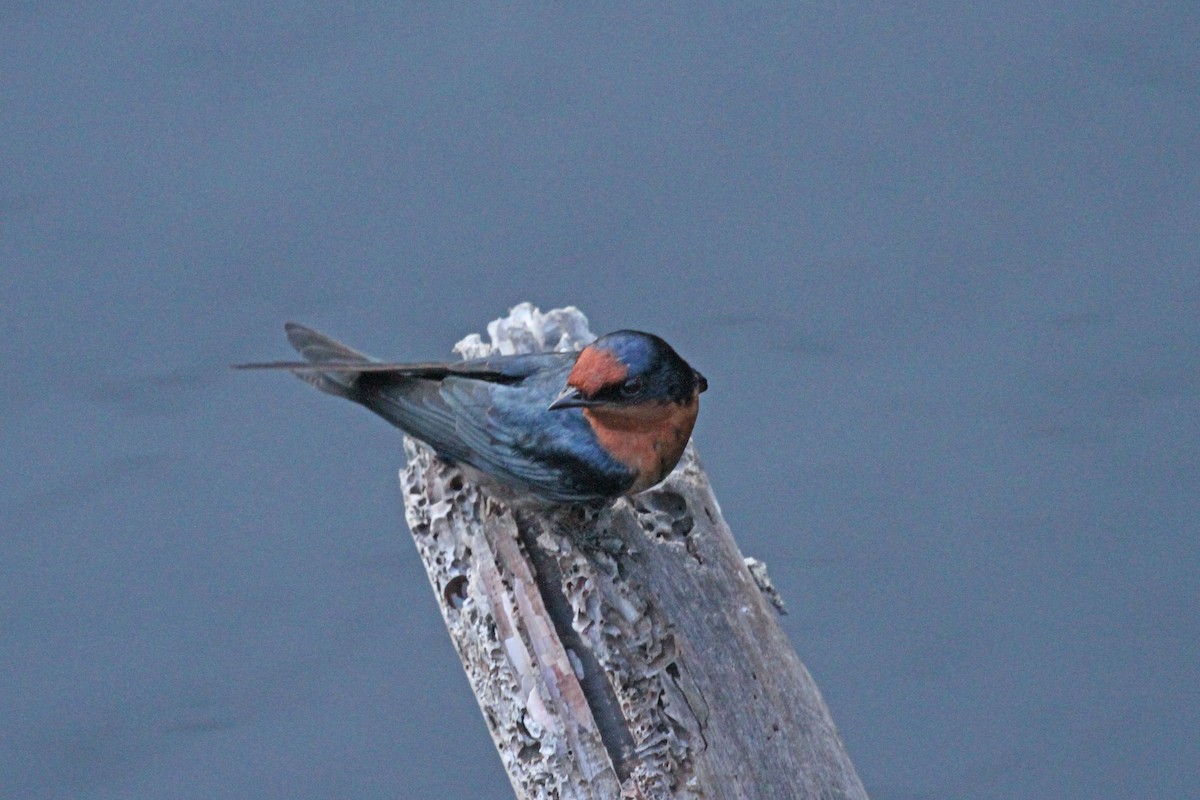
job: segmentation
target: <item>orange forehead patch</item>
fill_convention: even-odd
[[[628,374],[628,367],[608,350],[590,346],[582,351],[566,382],[586,396],[591,396],[604,387],[622,382]]]

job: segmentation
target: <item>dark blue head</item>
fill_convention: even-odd
[[[643,403],[690,403],[696,394],[707,389],[707,381],[659,337],[638,331],[622,330],[602,336],[582,351],[567,381],[567,386],[551,408],[611,405],[635,405]]]

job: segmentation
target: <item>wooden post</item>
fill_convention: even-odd
[[[514,512],[487,497],[421,445],[406,438],[408,464],[401,474],[407,520],[472,688],[519,800],[547,799],[612,800],[619,798],[776,800],[867,797],[818,690],[778,624],[777,613],[739,552],[691,444],[674,474],[658,487],[600,512],[569,508],[544,513]],[[465,354],[580,348],[592,338],[581,313],[572,308],[542,314],[527,303],[489,326],[491,347],[470,336],[457,348]]]

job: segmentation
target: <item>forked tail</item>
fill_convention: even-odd
[[[372,371],[380,366],[373,359],[340,343],[329,337],[305,326],[289,321],[284,325],[288,340],[304,360],[300,362],[272,362],[241,364],[234,366],[240,369],[263,369],[288,370],[301,379],[322,391],[337,396],[357,400],[355,383],[363,371]]]

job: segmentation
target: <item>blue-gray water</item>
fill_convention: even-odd
[[[298,318],[382,357],[431,359],[517,302],[582,306],[597,331],[633,326],[661,333],[710,379],[696,440],[744,552],[766,560],[792,612],[783,622],[822,690],[875,799],[1200,797],[1200,14],[1194,4],[888,4],[646,8],[643,4],[443,10],[439,5],[378,3],[375,7],[200,3],[8,3],[0,11],[0,320],[9,365],[0,387],[0,796],[7,798],[345,798],[506,797],[509,791],[405,530],[396,485],[401,440],[378,419],[283,376],[229,373],[228,362],[288,356],[281,322]]]

